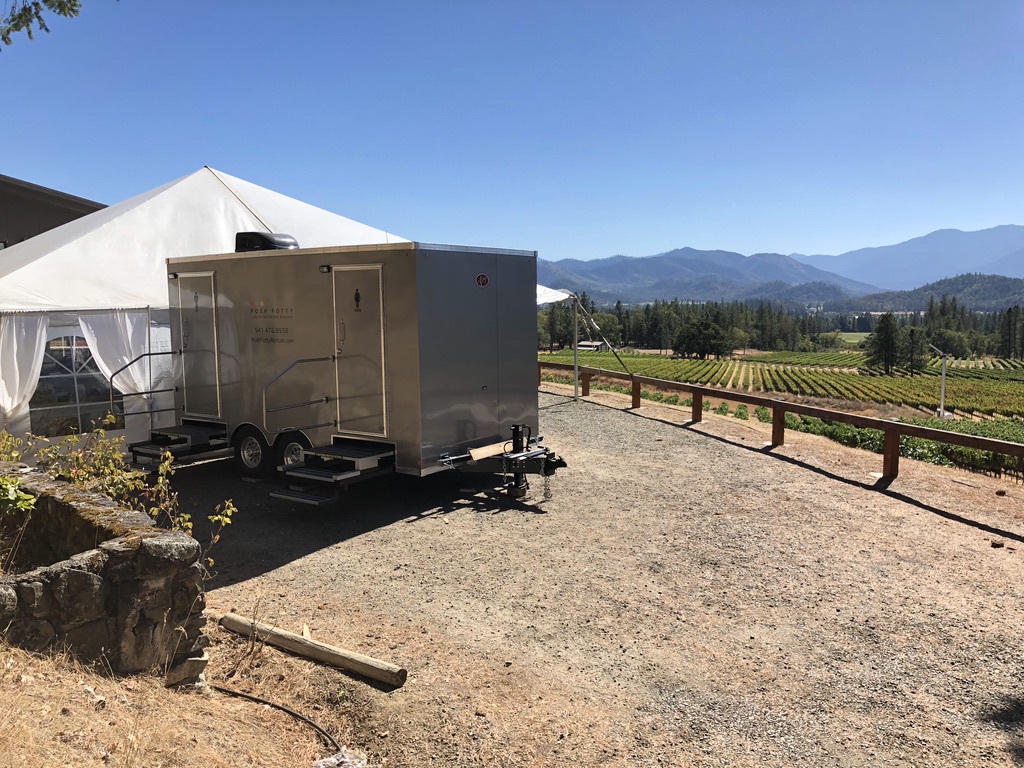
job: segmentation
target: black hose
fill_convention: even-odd
[[[326,742],[337,753],[341,751],[341,747],[334,738],[316,723],[302,715],[282,705],[274,703],[264,699],[241,692],[229,689],[216,685],[210,684],[210,688],[225,694],[242,698],[278,709],[311,726]]]

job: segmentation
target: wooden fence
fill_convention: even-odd
[[[785,414],[791,413],[813,417],[828,421],[844,423],[859,427],[883,431],[883,478],[898,477],[900,437],[903,435],[1018,457],[1024,457],[1024,444],[959,433],[896,421],[865,416],[736,391],[640,376],[597,368],[580,366],[581,394],[588,397],[592,377],[596,376],[632,382],[632,408],[639,408],[641,403],[641,388],[645,386],[656,389],[689,393],[692,398],[691,422],[702,422],[704,397],[708,397],[769,408],[772,412],[772,446],[782,446],[785,441]],[[574,365],[539,361],[538,366],[538,381],[544,368],[573,372]]]

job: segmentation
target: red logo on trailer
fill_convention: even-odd
[[[480,288],[486,288],[489,284],[490,280],[489,276],[485,273],[479,273],[476,277],[475,281],[477,286]]]

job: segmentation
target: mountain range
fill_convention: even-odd
[[[1005,225],[972,232],[944,229],[894,245],[864,248],[836,255],[758,253],[749,256],[722,250],[707,251],[685,248],[645,257],[614,256],[590,261],[576,260],[538,261],[538,283],[586,293],[599,303],[642,303],[657,299],[694,301],[759,299],[814,304],[842,303],[847,299],[890,291],[904,291],[966,273],[985,274],[1024,278],[1024,226]]]
[[[966,274],[934,282],[911,290],[885,292],[832,302],[832,308],[839,311],[924,311],[932,298],[955,297],[959,305],[975,311],[986,312],[1000,311],[1014,305],[1024,306],[1024,279],[999,275]]]

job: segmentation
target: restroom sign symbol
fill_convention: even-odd
[[[475,280],[477,287],[482,288],[486,288],[489,284],[490,280],[489,276],[485,273],[480,273],[476,276]]]

